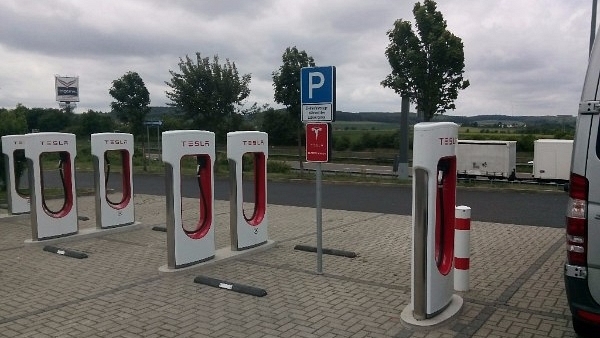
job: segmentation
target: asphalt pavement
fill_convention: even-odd
[[[457,205],[465,205],[472,208],[472,219],[480,221],[562,228],[564,224],[565,211],[568,195],[561,189],[555,186],[549,186],[544,190],[537,187],[534,191],[518,183],[511,184],[510,187],[502,189],[495,183],[490,181],[475,188],[457,188]],[[402,215],[410,215],[412,206],[412,186],[392,184],[368,184],[335,182],[335,174],[331,173],[333,181],[324,181],[322,188],[322,206],[326,209],[371,212]],[[316,185],[314,181],[297,180],[293,181],[268,181],[268,203],[278,205],[314,207],[316,202]],[[164,176],[160,174],[135,174],[134,179],[134,190],[136,194],[143,194],[165,196]],[[199,196],[196,177],[183,177],[182,186],[182,196],[187,197]],[[215,199],[229,201],[229,179],[215,179]],[[89,172],[77,172],[76,181],[79,188],[93,189],[93,174]],[[244,200],[252,202],[252,181],[244,181]],[[112,178],[116,183],[121,181],[119,174],[113,174]]]

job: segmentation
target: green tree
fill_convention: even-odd
[[[240,75],[235,64],[227,59],[224,64],[220,64],[218,56],[213,56],[212,63],[208,57],[202,58],[200,53],[196,53],[195,60],[186,55],[185,59],[180,58],[179,67],[180,73],[170,70],[171,78],[170,82],[164,82],[172,90],[165,93],[171,101],[169,105],[179,108],[187,119],[190,119],[196,128],[212,131],[216,133],[218,137],[224,139],[226,132],[237,130],[241,126],[243,119],[241,114],[243,102],[250,94],[249,84],[251,80],[251,74]]]
[[[315,67],[315,60],[310,56],[304,50],[300,51],[295,46],[286,48],[282,56],[282,64],[277,71],[272,73],[274,92],[274,98],[276,102],[284,105],[292,117],[292,122],[297,134],[298,154],[298,159],[302,173],[303,166],[302,155],[302,140],[304,132],[303,124],[301,120],[300,76],[300,70],[304,67]]]
[[[385,54],[393,71],[380,83],[385,87],[391,88],[398,94],[402,96],[408,96],[412,102],[416,104],[417,111],[422,113],[425,120],[429,121],[436,114],[442,114],[448,110],[456,109],[454,102],[458,95],[458,91],[469,87],[469,81],[463,79],[464,67],[464,56],[462,40],[447,30],[447,25],[441,13],[437,9],[437,3],[432,0],[424,0],[423,4],[417,2],[413,8],[418,36],[413,30],[410,22],[400,19],[395,21],[393,29],[387,32],[390,43],[386,49]]]
[[[91,109],[84,113],[75,115],[72,125],[67,131],[75,134],[79,137],[89,137],[91,134],[105,132],[111,132],[115,130],[115,122],[109,114],[93,111]]]
[[[126,124],[131,132],[138,137],[142,136],[143,141],[144,126],[144,122],[147,115],[150,110],[149,106],[150,102],[150,96],[144,82],[137,72],[129,71],[120,78],[112,82],[112,86],[109,90],[109,94],[116,100],[111,103],[112,112],[116,115],[118,120]]]
[[[25,117],[27,126],[27,131],[32,132],[62,132],[69,129],[75,117],[75,114],[71,112],[67,112],[61,109],[47,108],[33,108],[29,109],[19,103],[14,110],[16,114],[21,114]]]
[[[74,118],[74,113],[64,111],[60,109],[42,108],[36,108],[29,110],[33,112],[38,110],[41,111],[37,121],[38,123],[37,129],[41,132],[63,132],[71,126],[71,123]]]
[[[256,102],[247,108],[246,108],[241,112],[244,117],[244,123],[242,128],[246,130],[262,130],[261,128],[263,125],[263,118],[266,111],[272,110],[268,104],[259,105]]]
[[[263,113],[262,119],[261,130],[269,134],[269,145],[293,145],[296,140],[296,119],[293,117],[285,110],[277,110],[270,108]]]
[[[118,120],[125,124],[133,135],[142,141],[144,171],[147,170],[145,138],[144,137],[144,122],[146,117],[150,110],[149,106],[150,102],[150,96],[145,84],[139,74],[135,72],[129,71],[120,78],[112,82],[112,86],[109,90],[109,94],[116,100],[111,103],[112,112],[116,115]]]
[[[162,130],[166,131],[175,130],[181,130],[188,129],[188,121],[187,121],[183,118],[179,116],[169,115],[165,115],[162,119],[163,123],[162,128]]]
[[[0,136],[13,135],[18,135],[27,133],[26,108],[20,104],[13,110],[0,109],[0,128]],[[23,151],[15,155],[16,177],[16,181],[18,182],[25,166],[24,155]],[[5,189],[6,187],[6,171],[5,173],[6,166],[4,162],[5,160],[5,156],[0,156],[0,179],[1,183],[0,188]],[[0,143],[0,154],[2,151],[2,146]]]

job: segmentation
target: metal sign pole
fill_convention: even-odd
[[[321,162],[329,162],[330,128],[326,122],[331,122],[335,121],[336,101],[336,70],[334,66],[327,67],[302,67],[300,73],[300,90],[301,118],[302,122],[306,123],[306,153],[308,162],[317,162],[316,178],[317,240],[317,274],[322,274],[322,221],[321,198],[321,185],[322,173]],[[323,141],[323,135],[327,137]]]
[[[316,211],[317,233],[317,274],[323,274],[322,259],[323,252],[322,247],[322,218],[321,197],[322,175],[322,164],[318,161],[316,169]]]

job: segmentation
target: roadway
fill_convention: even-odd
[[[456,204],[469,206],[472,210],[472,220],[508,224],[529,225],[559,228],[564,226],[565,209],[567,204],[567,194],[555,186],[550,186],[547,191],[520,189],[501,189],[490,184],[490,188],[457,188]],[[322,187],[322,207],[327,209],[372,212],[387,214],[412,215],[412,185],[403,185],[364,183],[345,183],[324,181]],[[291,181],[268,181],[268,204],[288,206],[315,207],[316,199],[316,185],[314,181],[295,180]],[[157,174],[135,174],[134,179],[134,193],[165,196],[165,176]],[[183,177],[182,188],[183,197],[199,197],[199,192],[196,177]],[[229,200],[229,180],[217,178],[215,182],[215,200]],[[76,183],[78,188],[93,189],[93,172],[77,172]],[[244,180],[244,201],[252,202],[253,182]],[[59,186],[59,180],[53,175],[45,175],[49,186]],[[108,187],[118,189],[114,182],[120,182],[120,175],[114,173],[111,177]]]
[[[491,188],[457,188],[457,205],[465,205],[472,208],[472,220],[479,221],[560,228],[564,227],[564,216],[568,195],[555,187],[545,191],[538,191]],[[402,215],[410,215],[412,206],[412,187],[407,185],[324,182],[322,186],[322,207],[327,209],[372,212]],[[268,204],[293,206],[314,207],[316,199],[316,185],[314,181],[268,181]],[[134,175],[134,192],[138,194],[165,195],[165,183],[163,175],[145,174]],[[214,195],[216,200],[229,200],[229,180],[216,178]],[[199,196],[195,177],[184,177],[182,184],[182,196],[187,197]],[[93,173],[77,173],[77,186],[93,188]],[[253,187],[251,181],[244,181],[244,190],[245,200],[251,202]],[[120,182],[116,175],[115,181]]]

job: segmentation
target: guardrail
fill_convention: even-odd
[[[567,191],[568,186],[568,182],[540,181],[533,178],[530,173],[517,173],[517,179],[510,181],[506,178],[500,177],[472,177],[458,178],[459,182],[469,183],[470,182],[477,183],[488,182],[492,184],[529,185],[556,187],[561,190]],[[359,168],[353,169],[349,167],[344,169],[329,169],[322,167],[322,173],[330,175],[342,175],[354,177],[376,177],[384,179],[397,179],[399,175],[395,172],[389,171],[376,171],[360,170]],[[297,167],[297,162],[290,168],[294,172],[300,172],[300,168]],[[316,170],[313,168],[306,167],[302,170],[311,172]],[[409,168],[409,176],[412,180],[412,174]]]

